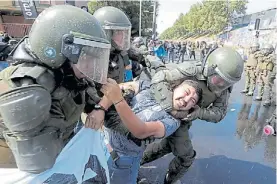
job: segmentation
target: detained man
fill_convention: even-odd
[[[113,104],[114,111],[116,110],[120,121],[129,129],[133,136],[139,139],[147,138],[152,136],[157,139],[167,137],[176,131],[180,125],[180,121],[164,110],[162,108],[151,94],[149,81],[137,81],[126,83],[119,85],[112,79],[108,79],[108,83],[104,84],[101,90],[104,94],[102,101],[106,110]],[[116,159],[110,160],[108,164],[109,166],[111,183],[116,184],[135,184],[137,178],[141,159],[144,151],[147,145],[146,144],[139,146],[132,141],[125,135],[124,136],[111,128],[106,131],[108,131],[109,143],[118,157]],[[188,111],[196,106],[202,95],[202,91],[197,82],[188,80],[173,89],[173,102],[174,109],[172,113],[173,114],[180,110],[190,112]],[[126,101],[123,97],[122,90],[132,90],[135,94],[131,99]],[[98,116],[94,122],[102,122],[104,117]],[[119,119],[114,118],[115,122]],[[90,127],[90,124],[85,126]]]

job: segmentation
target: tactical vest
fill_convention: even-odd
[[[267,55],[269,56],[264,56],[263,58],[263,62],[261,64],[260,69],[263,70],[272,71],[274,66],[275,59],[273,55]]]
[[[247,67],[253,67],[253,68],[257,67],[258,63],[258,62],[257,58],[256,58],[254,53],[251,53],[251,55],[250,53],[247,61],[246,64]]]
[[[31,78],[36,83],[40,85],[49,90],[52,98],[52,106],[50,112],[51,116],[56,119],[63,119],[62,124],[58,125],[58,124],[52,126],[56,126],[62,129],[63,133],[64,133],[63,138],[66,139],[72,133],[73,129],[81,114],[84,108],[85,104],[85,90],[81,91],[70,90],[63,86],[56,84],[55,77],[52,71],[44,67],[38,65],[32,64],[19,64],[21,65],[11,66],[4,70],[0,74],[0,86],[6,86],[6,90],[3,88],[1,88],[0,94],[3,92],[8,91],[7,86],[11,89],[16,87],[12,80],[17,79]]]
[[[1,111],[5,125],[4,128],[11,127],[16,131],[8,128],[9,132],[5,132],[4,136],[9,147],[0,149],[0,155],[4,154],[7,157],[2,159],[3,164],[10,162],[11,155],[9,155],[11,149],[15,158],[17,166],[20,170],[33,173],[40,173],[52,167],[58,155],[61,151],[63,147],[69,140],[84,108],[85,104],[85,89],[81,90],[76,88],[69,89],[65,81],[71,82],[64,75],[61,81],[56,80],[61,77],[56,75],[56,73],[42,66],[32,63],[24,63],[15,66],[11,66],[4,70],[0,74],[0,87]],[[19,88],[19,81],[24,83]],[[43,109],[48,109],[48,106],[50,110],[43,111]],[[12,115],[16,112],[16,118]],[[38,111],[36,111],[36,101]],[[16,98],[21,99],[17,102]],[[20,110],[19,107],[24,109]],[[8,105],[10,107],[10,113]],[[21,111],[23,114],[19,114]]]
[[[258,51],[254,53],[254,56],[257,58],[258,62],[258,66],[261,65],[259,64],[263,62],[264,53],[263,55],[261,51]]]

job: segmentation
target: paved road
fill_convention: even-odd
[[[265,124],[265,120],[270,116],[277,106],[272,106],[268,108],[263,107],[260,102],[253,101],[251,97],[246,97],[240,93],[244,86],[244,77],[234,88],[229,101],[229,106],[227,115],[224,120],[217,124],[210,123],[198,120],[194,121],[190,131],[192,135],[192,140],[194,148],[197,152],[197,157],[192,167],[182,179],[182,184],[276,184],[276,140],[274,136],[264,137],[262,131]],[[172,153],[158,160],[143,166],[140,171],[140,176],[147,178],[151,184],[162,184],[167,167],[172,157]]]

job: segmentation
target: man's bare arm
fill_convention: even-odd
[[[124,99],[123,101],[118,104],[115,106],[118,113],[122,121],[126,127],[128,129],[129,129],[132,134],[136,137],[140,139],[142,139],[146,138],[150,136],[159,137],[163,137],[165,133],[165,128],[161,122],[159,121],[149,122],[145,122],[141,121],[131,109]]]

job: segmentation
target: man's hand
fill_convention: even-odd
[[[97,130],[103,126],[104,122],[105,112],[102,110],[94,110],[90,113],[89,113],[86,119],[85,123],[85,127],[88,128],[94,129]]]
[[[189,114],[188,114],[186,118],[182,119],[182,120],[187,121],[192,121],[197,119],[201,116],[200,115],[202,109],[198,106],[196,106],[193,111]]]
[[[102,86],[101,91],[105,96],[115,104],[116,103],[117,103],[123,99],[120,87],[119,86],[116,82],[116,81],[110,78],[108,78],[107,81],[107,83]]]

